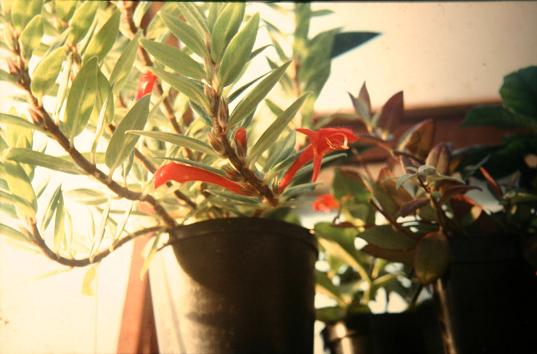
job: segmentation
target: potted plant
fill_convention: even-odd
[[[314,209],[320,211],[336,210],[337,214],[331,222],[320,222],[315,225],[315,233],[319,241],[322,271],[317,271],[317,292],[330,298],[335,305],[317,309],[317,319],[325,323],[322,334],[325,346],[330,353],[441,353],[440,331],[430,299],[416,304],[423,286],[411,281],[411,267],[369,255],[361,250],[367,242],[355,239],[357,234],[382,234],[382,237],[388,239],[393,231],[390,225],[377,217],[378,211],[370,201],[372,197],[371,185],[383,188],[381,180],[370,179],[367,186],[360,170],[355,166],[347,165],[335,170],[331,186],[330,193],[319,196],[313,204]],[[403,115],[402,93],[398,93],[387,102],[376,117],[386,125],[387,119],[383,115],[390,114],[395,122]],[[387,313],[392,293],[397,294],[400,300],[406,301],[406,305],[399,305],[399,311],[407,306],[406,312]],[[376,305],[373,301],[384,294],[385,309],[383,313],[378,310],[372,312],[371,307]],[[393,203],[402,203],[407,196],[391,194]],[[368,93],[364,85],[362,97]],[[370,111],[369,104],[362,106]],[[372,137],[363,136],[367,141]],[[367,170],[368,175],[372,175],[371,171]]]
[[[314,15],[308,5],[297,5],[297,41],[301,41],[302,79],[295,78],[296,88],[305,83],[313,87],[307,87],[276,112],[266,130],[256,132],[257,110],[274,86],[287,78],[291,67],[300,68],[294,59],[273,63],[271,71],[244,84],[241,80],[247,67],[266,48],[253,49],[261,18],[256,14],[245,14],[245,3],[220,4],[166,3],[145,29],[140,26],[151,3],[78,2],[23,0],[2,2],[2,27],[7,69],[0,72],[2,79],[13,86],[13,98],[23,101],[23,108],[0,114],[1,198],[3,212],[17,219],[1,224],[1,234],[36,249],[55,261],[70,267],[95,265],[119,247],[142,235],[154,236],[146,264],[161,248],[172,245],[181,269],[181,334],[185,352],[312,352],[314,267],[317,256],[316,242],[307,229],[282,220],[295,220],[289,213],[297,196],[314,188],[322,162],[338,157],[329,153],[345,150],[357,137],[347,128],[308,129],[307,123],[297,130],[309,139],[301,151],[295,151],[295,132],[288,125],[312,97],[318,95],[329,71],[332,54],[306,66],[320,49],[340,54],[364,42],[349,40],[338,46],[338,31],[308,39],[309,19]],[[35,183],[37,167],[73,175],[76,187]],[[85,203],[87,217],[75,219],[71,207]],[[325,75],[317,77],[314,70],[320,62]],[[295,183],[299,177],[311,175],[311,182]],[[178,40],[182,43],[180,47],[163,43]],[[93,218],[100,219],[96,228]]]
[[[376,179],[365,173],[359,177],[371,193],[371,203],[386,220],[386,225],[375,226],[357,234],[369,243],[361,249],[371,255],[404,263],[412,267],[416,282],[425,285],[432,285],[438,303],[445,353],[509,352],[532,353],[536,347],[530,328],[535,328],[535,307],[536,279],[528,264],[521,255],[534,253],[535,214],[533,186],[528,189],[516,184],[504,191],[482,165],[487,162],[494,166],[494,152],[505,150],[505,145],[486,151],[490,158],[476,162],[476,155],[483,157],[483,148],[474,148],[454,152],[448,143],[433,143],[434,121],[425,121],[410,129],[398,142],[390,141],[388,131],[378,126],[379,119],[370,119],[366,86],[357,97],[352,97],[356,110],[369,133],[360,139],[385,149],[391,157]],[[536,75],[529,68],[506,77],[501,91],[504,102],[503,108],[480,108],[470,112],[466,125],[487,122],[506,127],[518,122],[531,125],[532,117],[518,108],[533,101],[530,86]],[[482,189],[467,182],[478,170],[497,199],[495,212],[477,202],[466,193]],[[534,131],[528,130],[521,136],[507,137],[506,141],[525,139]],[[510,161],[513,165],[520,166],[514,156]],[[523,150],[532,145],[518,144]],[[502,151],[508,157],[512,150]]]

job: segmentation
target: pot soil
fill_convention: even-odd
[[[318,252],[315,239],[307,230],[299,226],[275,220],[252,218],[235,218],[204,221],[181,228],[178,241],[172,245],[180,267],[179,319],[182,353],[313,353],[314,297],[314,266]]]
[[[432,302],[428,301],[418,306],[416,310],[399,313],[373,314],[357,314],[345,320],[326,326],[321,333],[326,350],[332,354],[442,354],[442,345],[439,328]]]
[[[537,278],[521,254],[515,238],[506,236],[473,236],[469,237],[456,237],[450,240],[451,256],[450,266],[445,276],[435,284],[435,288],[444,330],[444,345],[448,354],[510,353],[524,354],[537,353]]]

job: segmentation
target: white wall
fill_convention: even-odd
[[[341,26],[346,30],[359,30],[382,32],[380,36],[356,50],[334,60],[332,74],[318,102],[318,109],[330,110],[350,107],[345,91],[357,93],[363,81],[367,82],[374,106],[381,105],[391,94],[404,89],[406,106],[415,106],[470,102],[498,97],[498,90],[504,75],[514,70],[531,65],[537,65],[537,2],[453,2],[431,3],[356,3],[314,3],[313,8],[323,8],[328,6],[335,11],[335,15],[317,18],[316,23],[319,27]]]

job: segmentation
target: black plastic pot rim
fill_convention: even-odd
[[[274,219],[242,217],[236,218],[226,218],[205,220],[186,225],[183,225],[177,228],[177,240],[170,242],[170,246],[187,239],[207,236],[215,233],[215,230],[228,232],[233,231],[243,231],[255,228],[266,228],[271,227],[270,235],[279,236],[287,238],[291,237],[307,244],[318,254],[317,240],[310,230],[298,225]],[[285,233],[280,231],[279,228],[295,229],[296,232],[291,232]],[[306,232],[311,237],[303,237]]]

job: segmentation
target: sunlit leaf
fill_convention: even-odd
[[[153,70],[156,75],[161,79],[165,81],[185,95],[194,102],[203,108],[209,113],[210,109],[206,96],[204,94],[203,89],[200,83],[191,79],[184,77],[180,75],[169,73],[161,69],[155,67]]]
[[[149,111],[150,96],[146,95],[138,101],[136,103],[118,125],[111,138],[106,151],[105,162],[110,169],[112,171],[124,161],[132,151],[140,136],[124,134],[128,130],[142,130],[144,127],[148,117]]]
[[[245,9],[245,3],[228,3],[217,16],[212,30],[211,41],[212,46],[211,49],[211,53],[214,60],[218,63],[222,57],[225,49],[231,39],[237,32],[243,20]]]
[[[117,61],[110,75],[110,83],[114,88],[115,91],[119,90],[131,71],[135,61],[138,43],[138,34],[134,39],[130,40],[124,49],[121,55]]]
[[[5,172],[2,177],[7,183],[10,192],[14,193],[18,196],[32,205],[34,212],[36,209],[36,197],[32,186],[28,177],[21,166],[17,163],[6,161],[4,164]],[[17,208],[17,214],[21,217],[34,217],[36,212],[28,214],[28,210],[25,208]]]
[[[185,147],[194,150],[199,151],[211,155],[218,156],[214,149],[200,140],[183,135],[172,133],[163,132],[155,131],[144,131],[130,130],[125,133],[136,135],[151,137],[160,141],[164,141],[169,142],[176,145]]]
[[[35,210],[32,204],[26,200],[18,196],[18,195],[5,192],[0,189],[0,203],[5,203],[5,204],[14,206],[20,210],[22,214],[30,216],[35,215]]]
[[[184,53],[181,49],[161,43],[143,39],[141,41],[142,46],[155,58],[157,62],[166,65],[177,73],[196,79],[202,79],[206,76],[202,65],[194,60],[188,55]]]
[[[248,163],[254,163],[261,154],[272,144],[277,140],[281,133],[285,130],[292,119],[293,119],[300,109],[304,101],[308,96],[308,94],[304,94],[294,102],[283,112],[276,119],[265,131],[257,141],[248,155]]]
[[[29,164],[35,166],[39,166],[58,171],[73,174],[83,174],[85,173],[72,162],[68,160],[46,154],[26,148],[10,148],[6,153],[4,157],[9,160],[12,160],[21,163]]]
[[[62,46],[52,51],[38,63],[31,75],[32,80],[31,89],[33,94],[39,97],[44,95],[51,86],[55,85],[56,80],[61,68],[61,65],[66,56],[67,48]]]
[[[409,249],[415,246],[416,241],[403,234],[398,230],[394,229],[391,225],[379,225],[368,228],[356,236],[363,239],[370,243],[378,247],[389,249],[402,250]]]
[[[90,28],[95,16],[97,10],[100,5],[99,1],[85,1],[77,8],[74,14],[69,23],[70,31],[68,37],[68,41],[73,44],[78,42],[79,40],[83,38]]]
[[[233,111],[229,119],[230,127],[238,124],[250,114],[255,111],[260,102],[262,101],[280,79],[291,62],[287,62],[278,68],[274,70],[265,78],[242,100],[239,103]]]
[[[41,13],[43,2],[42,0],[9,0],[12,1],[11,8],[11,21],[14,27],[20,32],[22,32],[25,26],[30,22],[32,18]]]
[[[21,47],[21,53],[23,58],[27,60],[31,57],[32,50],[38,47],[41,41],[41,37],[43,36],[43,23],[41,15],[37,15],[28,23],[20,35],[19,40]]]
[[[173,17],[172,15],[167,13],[163,11],[159,11],[159,16],[170,30],[175,37],[182,42],[195,53],[201,57],[205,57],[208,56],[207,50],[204,44],[203,38],[202,38],[200,33],[195,30],[190,25],[178,18]]]
[[[65,120],[63,125],[63,129],[66,135],[71,138],[75,137],[81,133],[85,128],[88,122],[94,107],[97,94],[97,77],[98,73],[97,58],[93,57],[83,65],[76,77],[69,92],[67,99],[67,104],[65,114]]]
[[[256,14],[250,19],[231,41],[224,53],[218,74],[223,87],[233,83],[249,60],[257,34],[259,23],[259,16]]]
[[[82,294],[86,296],[94,296],[95,294],[95,281],[97,274],[97,268],[98,264],[94,264],[88,268],[84,276],[82,284]]]
[[[112,47],[119,33],[120,15],[122,14],[117,10],[115,10],[108,20],[92,38],[89,43],[84,55],[85,60],[92,58],[93,56],[97,56],[101,62]]]

